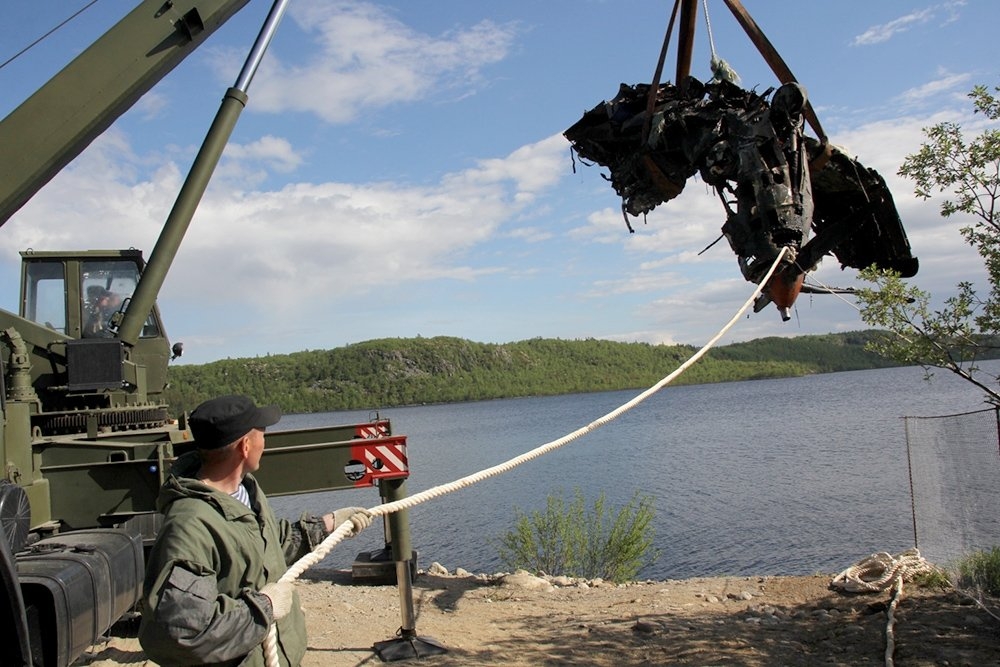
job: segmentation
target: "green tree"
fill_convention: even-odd
[[[1000,393],[997,388],[998,377],[982,371],[976,364],[977,360],[995,355],[996,337],[1000,330],[1000,214],[997,207],[1000,190],[1000,131],[992,121],[1000,120],[1000,101],[984,86],[976,86],[969,94],[976,112],[990,121],[989,126],[979,135],[968,140],[959,123],[943,122],[924,129],[926,140],[918,151],[905,159],[897,174],[914,180],[916,197],[927,200],[936,192],[947,195],[939,210],[943,218],[960,215],[970,220],[960,231],[966,242],[979,252],[987,270],[988,288],[977,290],[970,281],[959,282],[956,294],[946,299],[941,310],[932,310],[930,294],[902,281],[899,275],[870,268],[861,272],[860,277],[875,287],[858,290],[862,319],[868,324],[886,329],[890,332],[869,344],[872,350],[901,362],[946,370],[956,374],[984,391],[989,402],[1000,405]]]

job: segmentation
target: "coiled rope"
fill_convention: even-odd
[[[934,567],[921,556],[918,549],[914,548],[903,552],[897,556],[884,552],[874,553],[846,569],[834,577],[831,585],[840,590],[853,593],[882,591],[893,587],[897,579],[909,581],[918,574],[933,572]]]
[[[887,611],[885,661],[886,667],[893,667],[895,610],[902,595],[903,582],[912,580],[918,574],[934,572],[935,568],[922,557],[917,548],[912,548],[895,557],[885,552],[875,553],[849,567],[834,577],[830,585],[840,590],[854,593],[875,592],[892,589],[891,601]]]
[[[651,387],[619,407],[579,429],[505,462],[451,482],[434,487],[402,499],[373,507],[367,510],[372,516],[380,516],[403,510],[493,477],[554,450],[591,432],[612,421],[641,403],[678,377],[697,361],[726,334],[752,305],[790,250],[786,247],[781,250],[768,271],[749,298],[720,331],[678,368]],[[352,534],[354,527],[351,521],[345,521],[321,542],[314,550],[291,565],[278,582],[293,582],[310,567],[323,560],[336,545]],[[272,623],[264,640],[264,652],[267,667],[279,667],[276,625]]]

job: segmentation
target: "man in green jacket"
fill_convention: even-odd
[[[277,624],[280,665],[298,666],[307,649],[305,619],[293,583],[277,583],[289,565],[307,553],[343,521],[351,520],[354,535],[371,524],[371,515],[362,508],[349,507],[315,518],[305,513],[297,523],[275,517],[266,498],[251,473],[259,468],[266,428],[278,422],[280,413],[276,406],[259,407],[245,396],[222,396],[199,405],[188,419],[197,449],[178,458],[160,492],[157,505],[165,518],[147,562],[139,640],[148,658],[165,667],[173,665],[265,665],[262,643],[272,622]]]

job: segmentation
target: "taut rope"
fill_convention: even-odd
[[[741,79],[728,63],[717,55],[709,14],[708,0],[703,0],[706,29],[708,35],[710,47],[710,68],[713,74],[714,80],[720,81],[724,80],[737,85]]]
[[[400,500],[379,505],[367,510],[374,516],[381,516],[402,510],[463,488],[510,470],[524,463],[556,449],[610,422],[640,404],[679,376],[698,360],[727,333],[753,304],[789,251],[786,247],[781,250],[768,271],[747,300],[723,328],[698,351],[671,373],[651,387],[621,406],[577,430],[505,462],[449,483],[434,487]],[[319,544],[314,550],[294,563],[278,581],[283,582],[293,582],[311,566],[323,560],[338,543],[351,534],[354,525],[349,521],[345,521]],[[272,623],[264,642],[264,650],[267,667],[279,667],[276,626]]]

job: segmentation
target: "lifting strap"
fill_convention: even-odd
[[[642,134],[643,146],[646,143],[651,126],[651,121],[667,51],[677,14],[680,8],[680,24],[675,83],[679,89],[683,87],[689,74],[692,54],[697,13],[697,0],[675,0],[651,86],[648,94],[647,113]],[[739,0],[723,0],[758,51],[782,84],[798,81],[784,60]],[[816,134],[821,146],[825,148],[828,143],[828,138],[810,102],[807,97],[804,109],[805,118]]]

